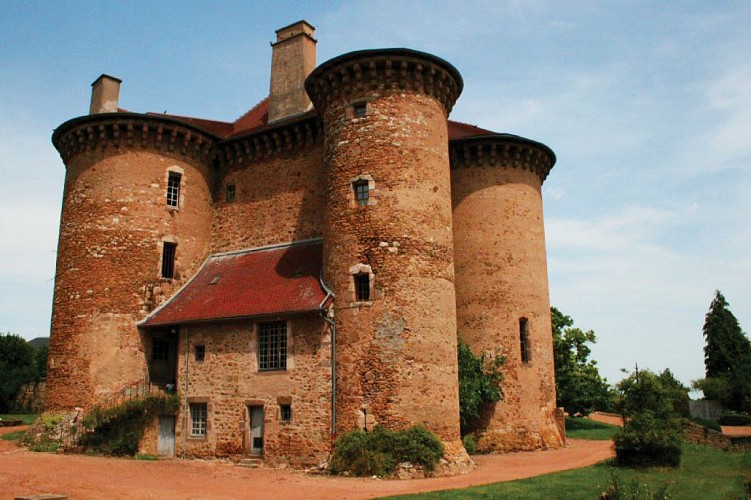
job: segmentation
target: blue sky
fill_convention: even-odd
[[[715,289],[722,290],[745,331],[751,329],[751,120],[751,2],[417,1],[289,2],[4,2],[0,26],[0,281],[0,329],[31,338],[48,335],[64,167],[49,138],[54,128],[65,120],[87,113],[91,82],[103,72],[122,78],[121,106],[136,112],[154,111],[232,121],[267,95],[273,30],[304,18],[317,27],[319,63],[342,53],[366,48],[407,47],[434,53],[455,65],[465,78],[465,89],[450,118],[545,142],[560,159],[543,186],[552,303],[599,337],[592,354],[611,383],[621,378],[620,368],[670,368],[684,383],[704,375],[701,327]]]

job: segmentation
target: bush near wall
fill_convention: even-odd
[[[179,407],[179,401],[176,394],[165,394],[161,395],[151,395],[144,398],[127,401],[121,405],[106,409],[94,408],[91,413],[84,418],[84,426],[93,430],[83,435],[79,444],[87,450],[108,455],[123,456],[135,456],[146,426],[160,415],[171,415],[176,413]]]
[[[438,437],[422,425],[417,425],[403,431],[391,431],[382,427],[377,427],[371,432],[356,430],[345,433],[336,440],[333,454],[328,466],[329,471],[335,474],[351,474],[357,476],[391,476],[399,463],[408,462],[422,467],[429,472],[433,471],[444,453],[444,446]]]

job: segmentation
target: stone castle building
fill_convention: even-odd
[[[447,444],[447,461],[462,464],[467,458],[460,441],[456,338],[466,341],[475,353],[505,357],[504,399],[486,413],[479,447],[493,452],[561,446],[562,439],[555,422],[555,390],[541,187],[556,158],[547,146],[518,136],[493,132],[446,119],[463,88],[462,76],[451,64],[433,55],[403,48],[351,52],[316,66],[314,28],[303,20],[279,30],[272,49],[270,96],[233,122],[127,111],[119,106],[120,80],[104,74],[93,83],[90,113],[59,125],[51,138],[66,166],[51,333],[47,409],[89,408],[139,380],[176,385],[182,406],[177,416],[162,416],[151,439],[161,452],[193,457],[263,454],[268,461],[300,466],[324,461],[337,432],[380,425],[396,429],[422,422]]]

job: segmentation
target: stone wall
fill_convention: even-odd
[[[287,370],[259,372],[258,356],[257,322],[248,320],[182,327],[180,333],[177,385],[181,400],[181,408],[176,425],[176,455],[181,457],[184,441],[186,456],[196,458],[241,456],[250,452],[248,406],[262,406],[264,410],[264,458],[268,464],[288,463],[297,467],[317,465],[327,459],[330,446],[330,406],[331,383],[330,338],[325,322],[317,315],[287,318]],[[205,438],[190,437],[189,419],[185,411],[186,397],[188,402],[206,403],[208,407],[208,428]],[[281,422],[280,404],[291,404],[292,418],[289,423]],[[194,355],[196,345],[205,345],[205,360],[196,362]]]
[[[142,340],[135,324],[190,277],[208,255],[212,212],[208,168],[197,159],[145,150],[92,150],[68,159],[60,231],[50,344],[47,409],[61,409],[89,405],[147,374]],[[175,280],[161,279],[162,245],[165,240],[177,243]],[[167,207],[166,200],[168,169],[182,173],[179,208]]]
[[[729,436],[719,432],[712,430],[691,422],[684,423],[683,436],[687,442],[695,444],[700,444],[728,451],[746,451],[751,450],[751,436]]]
[[[220,252],[243,249],[320,237],[322,233],[322,225],[325,197],[325,184],[323,176],[323,146],[321,141],[307,147],[296,148],[283,154],[274,155],[257,161],[247,162],[221,173],[222,179],[218,185],[213,226],[212,244],[213,252]],[[228,203],[226,193],[228,184],[235,187],[235,200]]]
[[[485,452],[523,450],[561,446],[563,442],[555,423],[556,403],[546,255],[540,176],[530,166],[511,157],[499,155],[497,163],[491,164],[491,155],[480,156],[473,161],[452,162],[451,187],[453,206],[454,247],[456,275],[457,319],[459,338],[468,343],[474,353],[505,357],[503,386],[504,398],[484,413],[479,424],[483,430],[478,441],[478,449]],[[522,359],[520,339],[520,321],[527,320],[530,358],[526,363]]]

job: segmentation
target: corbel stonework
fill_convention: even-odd
[[[545,180],[557,160],[552,150],[543,144],[520,137],[508,134],[493,134],[495,135],[479,136],[453,140],[449,142],[450,169],[457,169],[475,167],[494,167],[517,168],[534,172],[540,179],[541,183]]]

